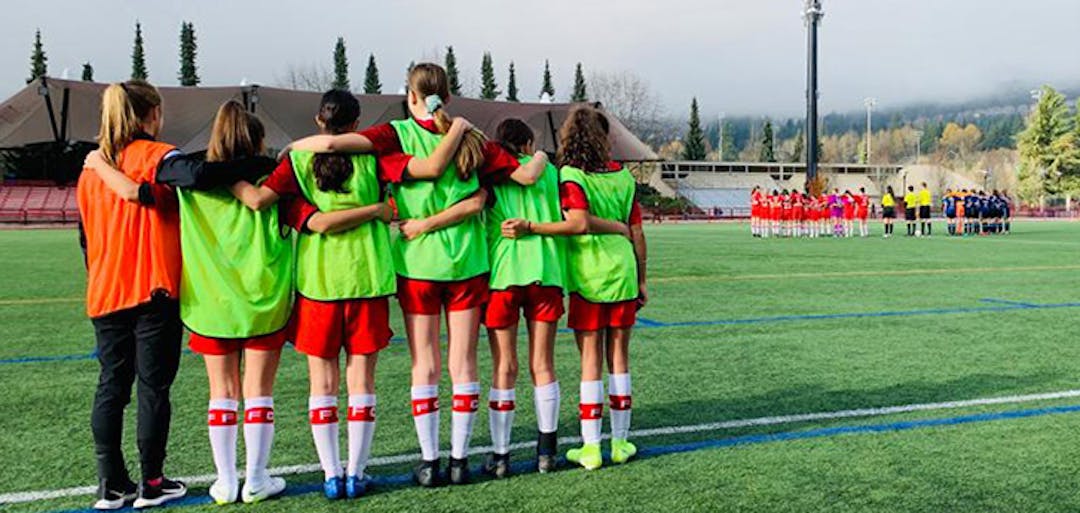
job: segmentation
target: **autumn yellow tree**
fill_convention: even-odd
[[[950,122],[945,126],[938,144],[938,150],[941,162],[955,168],[968,169],[974,164],[978,145],[982,138],[981,130],[977,126],[970,124],[962,127],[958,124]]]

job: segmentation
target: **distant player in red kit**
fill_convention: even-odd
[[[854,195],[855,205],[855,215],[859,233],[861,237],[867,237],[869,234],[868,224],[867,220],[869,215],[869,199],[864,188],[860,187],[858,194]]]

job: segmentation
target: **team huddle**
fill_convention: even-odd
[[[1007,191],[992,191],[989,195],[985,192],[965,189],[957,191],[947,190],[942,199],[942,209],[948,221],[948,230],[950,235],[959,236],[999,234],[1011,233],[1012,206]]]
[[[869,199],[863,187],[856,194],[846,189],[842,194],[838,188],[831,192],[814,195],[807,190],[802,191],[774,190],[770,193],[755,185],[750,195],[751,213],[751,232],[754,237],[837,237],[868,236]]]
[[[375,371],[379,352],[390,343],[389,298],[395,296],[402,311],[411,358],[412,414],[422,457],[412,473],[419,486],[469,483],[469,445],[480,402],[477,350],[480,326],[487,327],[493,364],[487,409],[493,448],[481,468],[498,479],[510,475],[510,444],[516,401],[518,327],[524,317],[537,422],[536,468],[542,473],[555,470],[561,392],[553,360],[557,322],[566,314],[581,354],[580,416],[582,446],[568,451],[565,458],[590,470],[602,466],[603,374],[607,367],[611,436],[609,460],[623,464],[638,452],[629,439],[632,400],[628,347],[637,310],[646,304],[646,249],[633,175],[611,160],[608,119],[588,105],[574,108],[559,131],[558,169],[534,146],[534,133],[521,119],[503,120],[491,142],[465,119],[448,116],[449,87],[445,71],[436,64],[415,65],[408,74],[408,118],[357,131],[361,105],[350,92],[328,91],[314,114],[318,134],[293,142],[278,161],[263,156],[265,130],[257,117],[232,100],[218,109],[205,158],[188,155],[157,139],[163,125],[161,98],[154,86],[136,81],[110,85],[103,94],[99,149],[88,155],[77,192],[88,275],[87,310],[95,329],[101,371],[91,416],[99,481],[96,509],[156,506],[186,495],[186,485],[165,477],[164,464],[171,412],[169,392],[179,366],[183,328],[190,331],[189,347],[204,358],[209,387],[208,432],[217,477],[208,492],[217,504],[260,501],[282,493],[285,481],[268,473],[274,430],[273,388],[283,346],[290,340],[308,363],[310,427],[327,499],[359,498],[372,483],[367,471],[376,421]],[[440,460],[441,323],[446,319],[447,365],[452,385],[450,457],[444,472]],[[130,479],[121,448],[124,408],[137,381],[140,483]],[[344,467],[339,446],[341,354],[345,355],[347,447]],[[237,468],[238,426],[242,424],[246,457],[242,488]]]
[[[831,235],[835,237],[868,236],[869,198],[862,187],[856,195],[847,190],[842,195],[838,189],[815,196],[806,191],[774,191],[767,193],[760,187],[754,187],[750,194],[751,216],[751,232],[754,237],[815,237]],[[949,235],[960,236],[1010,233],[1012,206],[1006,191],[993,191],[990,195],[983,191],[946,189],[941,199],[941,210],[947,221]],[[900,207],[892,186],[887,186],[881,198],[881,214],[885,239],[892,236],[898,208],[902,207],[908,237],[932,236],[932,216],[933,197],[925,181],[917,192],[914,186],[908,186]]]

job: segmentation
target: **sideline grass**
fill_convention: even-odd
[[[508,503],[523,511],[684,508],[693,511],[895,511],[1076,510],[1077,498],[1053,484],[1080,471],[1080,460],[1067,435],[1080,426],[1078,414],[898,433],[808,440],[663,456],[593,473],[573,471],[432,491],[401,487],[373,495],[362,502],[330,505],[310,494],[256,506],[257,511],[340,510],[361,506],[370,511],[505,511]],[[635,429],[776,415],[1080,389],[1080,330],[1074,309],[1011,309],[1007,311],[638,329],[633,348]],[[648,225],[652,302],[641,316],[663,323],[770,317],[986,306],[982,299],[1043,303],[1079,301],[1080,260],[1075,243],[1080,226],[1070,223],[1017,223],[1014,234],[1003,238],[945,239],[756,240],[740,225]],[[93,459],[87,418],[97,367],[93,360],[0,365],[0,410],[7,412],[0,435],[0,493],[87,485],[93,483]],[[0,231],[0,359],[89,353],[93,348],[92,331],[79,302],[16,302],[80,296],[84,273],[73,231]],[[198,357],[187,356],[175,388],[169,472],[178,476],[212,472],[205,432],[206,379]],[[393,344],[380,358],[376,456],[414,452],[417,446],[408,414],[408,353],[403,344]],[[306,370],[299,355],[286,352],[277,385],[278,430],[273,465],[306,464],[316,461],[306,423]],[[570,334],[560,335],[556,358],[563,394],[560,435],[576,435],[577,357]],[[865,422],[852,420],[642,439],[643,447],[742,434]],[[514,441],[531,440],[534,423],[530,386],[521,385]],[[0,507],[4,511],[45,511],[89,505],[86,497]],[[480,413],[473,445],[487,445],[486,413]],[[491,362],[481,341],[482,382],[487,383]],[[317,483],[318,475],[290,477],[290,484]],[[135,456],[133,430],[128,431],[129,456]],[[379,474],[403,472],[401,467],[375,469]],[[922,419],[932,414],[890,416]],[[192,507],[182,511],[210,511],[216,508]],[[395,332],[404,333],[395,314]],[[1001,411],[1005,406],[970,411]]]

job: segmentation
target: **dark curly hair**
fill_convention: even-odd
[[[605,170],[610,157],[610,143],[600,121],[601,114],[595,109],[588,106],[579,106],[572,109],[559,131],[559,149],[557,155],[557,160],[560,166],[571,166],[587,172],[593,172]]]

